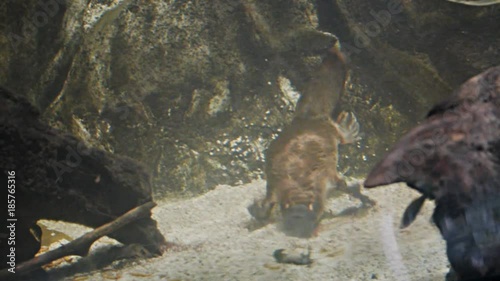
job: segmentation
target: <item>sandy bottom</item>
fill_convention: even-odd
[[[443,280],[448,268],[444,242],[430,220],[434,202],[427,202],[415,222],[405,230],[399,230],[399,223],[405,207],[419,194],[402,185],[393,185],[362,191],[377,202],[376,206],[361,214],[344,217],[336,217],[322,221],[318,236],[310,239],[302,239],[285,236],[280,230],[278,222],[253,231],[248,230],[251,220],[247,207],[255,199],[263,196],[265,189],[265,181],[257,181],[250,184],[238,186],[221,186],[199,197],[177,202],[160,202],[152,213],[167,240],[181,246],[168,251],[161,257],[133,263],[119,269],[110,268],[78,275],[76,280],[108,280],[114,275],[119,280],[324,280],[395,280],[400,281],[415,280]],[[276,263],[272,254],[280,247],[292,252],[306,252],[310,247],[313,264],[309,266]],[[345,195],[328,201],[328,207],[334,214],[347,207],[356,205],[360,202]],[[77,237],[81,234],[70,230],[65,224],[53,223],[50,228],[60,228],[69,235]],[[74,276],[64,280],[75,280]]]

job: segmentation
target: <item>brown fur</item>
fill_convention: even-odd
[[[354,141],[344,135],[337,124],[330,119],[295,119],[276,140],[272,142],[266,154],[267,200],[280,203],[282,210],[287,205],[292,206],[298,204],[313,205],[315,210],[319,215],[323,212],[327,186],[330,184],[334,185],[343,184],[342,179],[337,170],[338,154],[338,144]],[[343,113],[339,119],[346,118],[347,114]]]
[[[345,82],[347,78],[347,70],[344,57],[337,47],[332,47],[328,52],[319,68],[305,87],[297,106],[296,114],[292,122],[271,144],[266,154],[267,195],[262,201],[256,201],[249,209],[250,213],[258,220],[264,220],[268,219],[274,206],[279,204],[285,218],[285,229],[288,223],[285,212],[294,206],[301,205],[306,206],[293,214],[305,218],[305,225],[291,226],[297,228],[298,236],[309,236],[319,221],[324,211],[328,187],[345,186],[345,183],[337,171],[338,153],[338,144],[353,143],[357,138],[359,126],[354,115],[342,112],[335,123],[329,116],[343,93]],[[294,223],[291,217],[290,224]]]

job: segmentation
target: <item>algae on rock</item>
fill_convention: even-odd
[[[482,12],[444,1],[400,1],[399,12],[391,15],[390,22],[362,48],[356,46],[356,37],[374,18],[372,12],[390,11],[386,1],[339,0],[330,2],[307,0],[279,1],[251,0],[229,1],[172,0],[158,1],[123,0],[105,1],[75,1],[53,0],[52,10],[47,10],[35,0],[0,4],[0,44],[0,63],[5,71],[0,74],[0,83],[35,103],[50,124],[74,134],[90,145],[132,157],[144,163],[153,177],[156,194],[197,194],[220,184],[237,184],[261,177],[265,150],[269,143],[290,120],[293,113],[293,103],[284,89],[286,80],[298,92],[319,62],[321,51],[335,42],[335,34],[346,51],[355,46],[359,52],[351,52],[351,79],[338,109],[353,111],[358,117],[364,137],[358,144],[342,148],[340,171],[350,167],[350,175],[362,176],[398,135],[421,119],[427,107],[449,92],[462,78],[491,64],[499,63],[496,48],[500,39],[492,35],[500,21],[495,21],[495,5]],[[36,14],[47,13],[47,22],[37,27],[33,23]],[[449,32],[458,26],[475,33]],[[479,24],[491,24],[481,30]]]

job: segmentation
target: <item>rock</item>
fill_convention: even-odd
[[[444,1],[389,1],[379,2],[355,0],[320,1],[304,0],[271,2],[263,0],[227,1],[217,0],[209,2],[195,0],[146,2],[136,0],[90,1],[39,0],[12,1],[0,6],[0,42],[5,48],[0,49],[0,84],[22,94],[37,107],[50,125],[77,136],[93,147],[129,156],[144,163],[152,178],[154,193],[159,196],[199,194],[219,184],[235,184],[262,177],[264,166],[264,151],[281,128],[291,120],[293,109],[279,83],[287,78],[294,89],[301,91],[313,70],[321,61],[320,53],[337,35],[344,51],[351,53],[351,79],[346,86],[350,94],[343,97],[346,111],[355,112],[366,137],[355,147],[342,149],[340,166],[349,167],[349,175],[360,176],[365,174],[380,154],[433,103],[471,75],[498,63],[498,14],[495,6],[477,9]],[[365,47],[362,37],[370,41]]]
[[[491,278],[500,276],[499,252],[500,248],[500,221],[498,217],[500,190],[499,186],[500,178],[499,170],[500,156],[500,66],[491,68],[467,81],[446,100],[431,109],[426,120],[406,134],[372,170],[365,181],[366,188],[398,182],[406,182],[408,186],[420,192],[422,197],[410,205],[405,213],[405,225],[410,224],[419,211],[425,197],[437,203],[432,217],[447,245],[447,256],[459,280],[469,280],[469,278]],[[414,207],[415,202],[420,202],[418,207]]]
[[[16,264],[29,259],[40,249],[40,240],[36,241],[29,231],[36,226],[36,222],[41,219],[59,220],[76,223],[95,228],[111,221],[133,208],[153,200],[150,179],[143,166],[132,159],[89,147],[73,136],[63,133],[48,126],[40,120],[39,112],[25,99],[16,97],[6,90],[0,87],[0,132],[2,143],[0,151],[0,166],[4,172],[12,171],[15,178],[14,189],[15,202],[12,213],[17,219],[15,233],[19,245],[16,249]],[[148,217],[125,226],[109,236],[125,244],[142,244],[152,255],[161,255],[168,244],[157,228],[156,221]],[[2,236],[2,251],[7,252],[8,245]]]

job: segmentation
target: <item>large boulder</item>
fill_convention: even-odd
[[[5,72],[0,73],[0,84],[22,93],[40,109],[45,120],[56,127],[76,135],[88,145],[141,160],[152,175],[156,195],[200,193],[219,184],[235,184],[262,177],[264,151],[282,127],[290,121],[298,92],[320,59],[319,54],[332,43],[332,34],[338,35],[344,50],[351,56],[351,79],[346,87],[348,92],[338,109],[353,111],[358,116],[364,138],[356,145],[342,147],[340,169],[350,175],[363,175],[385,149],[423,116],[426,108],[474,73],[498,62],[498,36],[494,36],[499,24],[497,7],[469,7],[445,1],[404,1],[318,0],[270,1],[260,0],[226,1],[171,0],[161,1],[115,0],[104,1],[26,0],[0,4],[0,41],[5,47],[0,50],[0,63]]]
[[[39,112],[24,99],[17,97],[0,87],[0,133],[1,139],[0,156],[0,165],[5,183],[9,178],[9,190],[5,189],[2,193],[8,202],[8,218],[12,219],[14,237],[10,235],[0,237],[1,250],[6,253],[11,253],[10,247],[14,247],[14,257],[17,264],[34,257],[40,248],[40,242],[35,239],[30,231],[37,231],[37,221],[41,219],[58,220],[76,223],[95,228],[110,222],[134,208],[153,200],[150,178],[144,167],[132,159],[89,147],[73,136],[63,133],[48,126],[39,120]],[[145,217],[121,228],[109,235],[126,245],[133,244],[141,244],[151,255],[161,255],[166,248],[167,244],[164,237],[157,228],[156,221],[149,217]],[[8,266],[6,262],[2,262],[1,268]],[[8,237],[13,237],[13,242],[7,242]],[[4,255],[2,261],[10,258]]]

